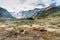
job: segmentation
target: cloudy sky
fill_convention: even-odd
[[[60,5],[60,0],[55,1],[57,0],[0,0],[0,7],[7,9],[9,12],[19,11],[23,11],[32,10],[35,8],[41,8],[48,7],[50,4],[55,3],[56,3],[57,6]]]

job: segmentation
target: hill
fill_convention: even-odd
[[[55,16],[60,17],[60,8],[58,7],[52,7],[51,9],[47,10],[45,8],[45,11],[41,11],[37,13],[37,15],[33,18],[37,19],[36,18],[38,19],[50,17],[57,17]]]
[[[0,7],[0,17],[7,18],[13,18],[11,14],[10,15],[10,11],[9,13],[6,9]]]

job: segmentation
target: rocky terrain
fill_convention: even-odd
[[[31,17],[34,19],[32,20],[23,20],[17,19],[19,20],[15,19],[12,19],[0,18],[0,40],[60,40],[60,8],[55,8],[57,7],[53,8],[52,8],[46,11],[42,12],[43,14],[38,14],[37,16]],[[41,12],[37,12],[40,13],[41,13]]]

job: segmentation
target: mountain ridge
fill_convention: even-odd
[[[36,16],[34,18],[40,19],[41,18],[45,18],[49,16],[50,15],[54,14],[54,15],[58,13],[55,13],[60,11],[60,8],[58,7],[53,7],[48,10],[38,12]],[[59,13],[59,15],[60,15],[60,14]]]

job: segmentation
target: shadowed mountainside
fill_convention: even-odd
[[[13,18],[11,14],[5,9],[0,7],[0,17],[9,18]]]

